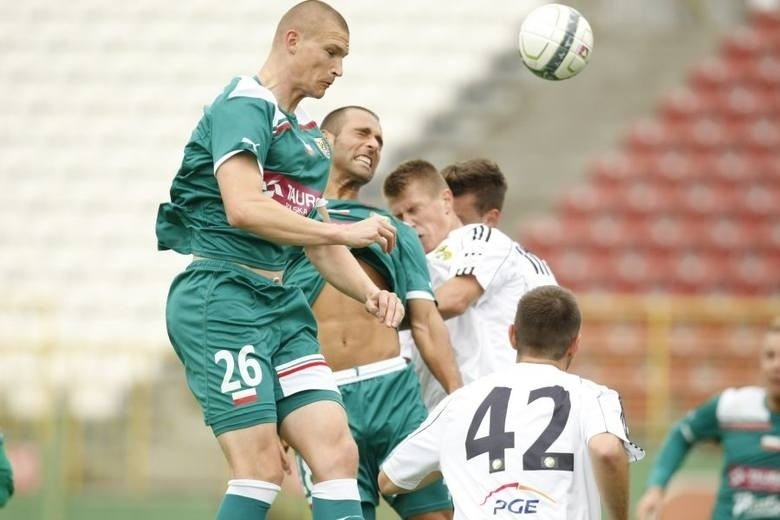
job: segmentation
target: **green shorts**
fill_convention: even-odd
[[[427,410],[423,403],[418,379],[413,367],[400,357],[334,373],[335,374],[347,413],[351,432],[357,444],[359,455],[358,482],[364,515],[379,504],[379,491],[377,481],[380,465],[396,445],[419,426],[427,416]],[[441,479],[433,484],[412,493],[383,497],[402,519],[428,512],[452,509],[452,502],[447,489]],[[302,484],[308,499],[311,489],[311,472],[299,456],[298,463]]]
[[[341,400],[330,368],[319,351],[315,319],[302,292],[296,288],[286,287],[230,262],[211,260],[196,260],[174,280],[169,293],[166,310],[166,319],[169,337],[175,351],[184,365],[188,385],[201,406],[206,424],[212,427],[215,435],[261,423],[278,423],[292,410],[316,400]]]

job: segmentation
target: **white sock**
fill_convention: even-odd
[[[356,479],[335,479],[316,483],[312,488],[312,498],[331,500],[351,500],[360,501],[360,496]]]
[[[264,502],[271,505],[281,488],[278,485],[264,481],[247,479],[234,479],[228,481],[228,486],[226,494],[230,494],[237,495]]]

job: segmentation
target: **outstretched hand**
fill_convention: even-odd
[[[637,507],[637,516],[638,520],[653,520],[660,517],[661,508],[664,494],[663,489],[659,487],[652,487],[646,491],[639,501]]]
[[[345,226],[346,238],[345,245],[356,248],[366,247],[373,243],[379,244],[385,252],[389,252],[394,248],[396,241],[396,228],[390,223],[389,219],[380,215],[374,215],[369,218],[356,223]]]
[[[385,290],[379,290],[368,296],[364,304],[367,311],[375,316],[388,327],[397,327],[401,322],[404,316],[405,312],[403,304],[396,294]]]

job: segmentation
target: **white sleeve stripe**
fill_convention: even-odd
[[[414,290],[406,293],[406,300],[419,299],[432,301],[436,301],[434,297],[430,292],[422,290]]]
[[[213,172],[215,176],[216,175],[218,168],[227,161],[227,160],[240,153],[247,152],[251,153],[250,150],[241,149],[229,152],[218,159],[214,164],[214,168]],[[260,169],[261,177],[263,176],[264,170],[259,158],[257,158],[257,163]]]

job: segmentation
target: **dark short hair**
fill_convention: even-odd
[[[357,110],[365,112],[369,114],[379,121],[379,117],[376,113],[369,109],[358,105],[348,105],[333,110],[324,117],[320,126],[321,130],[326,130],[335,136],[339,135],[345,122],[348,110]]]
[[[420,159],[412,159],[404,162],[400,164],[385,178],[383,186],[383,192],[386,198],[394,198],[400,196],[408,187],[412,182],[421,181],[430,188],[431,193],[442,190],[447,188],[446,182],[433,164],[427,161]]]
[[[459,196],[474,193],[476,198],[476,208],[479,214],[483,215],[492,209],[502,210],[507,189],[507,184],[505,176],[495,162],[484,158],[477,158],[458,162],[444,168],[441,172],[454,196]]]
[[[579,333],[581,324],[581,314],[575,297],[569,290],[555,285],[547,285],[534,288],[523,295],[519,302],[515,318],[515,333],[518,346],[518,350],[521,354],[526,351],[547,359],[560,360]]]

